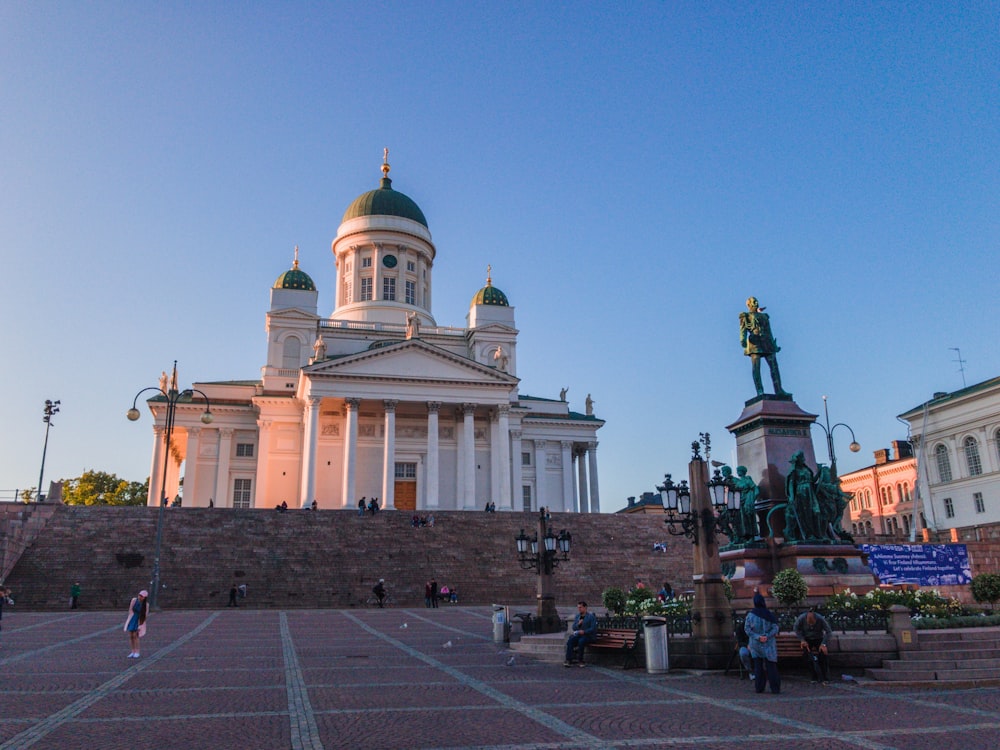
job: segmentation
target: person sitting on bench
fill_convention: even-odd
[[[814,676],[814,681],[821,681],[826,684],[829,680],[828,647],[828,640],[832,633],[832,628],[823,616],[811,610],[797,617],[794,626],[794,633],[799,639],[804,658],[807,662]]]
[[[597,619],[593,613],[588,612],[587,603],[581,600],[578,604],[578,610],[573,623],[572,632],[566,643],[565,659],[564,666],[569,667],[577,663],[581,667],[585,666],[584,659],[584,651],[587,644],[595,640],[597,628]],[[579,654],[578,659],[574,659],[575,652]]]

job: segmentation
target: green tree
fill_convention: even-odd
[[[1000,574],[990,573],[984,573],[974,577],[971,582],[971,593],[976,601],[989,603],[992,610],[996,601],[1000,599]]]
[[[90,470],[86,470],[80,477],[63,481],[63,499],[66,504],[77,505],[144,505],[147,497],[148,479],[143,483],[124,480],[112,473]]]

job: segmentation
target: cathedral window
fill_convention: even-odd
[[[395,465],[395,469],[394,474],[396,479],[416,479],[416,463],[408,462],[397,462]]]
[[[408,280],[405,283],[405,303],[412,305],[416,304],[416,285],[414,281]]]
[[[351,281],[345,281],[344,290],[344,304],[350,304],[353,300],[353,285]]]
[[[361,268],[372,268],[372,259],[369,255],[369,257],[363,257],[361,260]]]
[[[254,444],[250,443],[236,443],[236,457],[253,457],[254,453]]]
[[[415,272],[416,269],[415,262],[411,261],[407,261],[406,268],[407,272]]]
[[[383,277],[383,300],[394,301],[396,298],[396,279],[392,277]]]
[[[301,365],[301,341],[293,336],[286,339],[283,344],[282,351],[282,369],[298,369]]]
[[[953,518],[955,514],[954,509],[954,505],[952,500],[949,496],[949,498],[944,498],[943,502],[945,511],[946,518]]]
[[[985,505],[983,496],[983,492],[974,492],[973,495],[976,513],[985,513]]]
[[[523,485],[522,490],[522,507],[524,511],[529,512],[532,510],[532,494],[530,485]]]
[[[234,479],[233,504],[232,508],[250,508],[251,498],[251,479],[248,478],[244,479]]]
[[[360,301],[372,301],[373,279],[370,277],[360,279],[361,284],[360,293]]]

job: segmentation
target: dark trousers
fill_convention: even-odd
[[[568,639],[566,643],[565,661],[574,661],[574,654],[578,652],[578,656],[575,660],[582,662],[584,661],[584,653],[586,645],[594,640],[596,636],[590,635],[583,635],[573,634]]]
[[[78,608],[78,597],[76,596],[72,596],[71,599],[71,609],[75,609]]]
[[[431,598],[431,604],[432,608],[438,608],[439,593],[435,592]]]
[[[809,666],[811,672],[816,680],[825,682],[829,681],[829,670],[828,655],[819,650],[820,642],[815,643],[807,642],[809,647],[808,650],[803,649],[803,657]]]
[[[780,693],[780,676],[778,672],[776,662],[772,662],[763,658],[755,657],[753,658],[755,687],[756,693],[763,693],[766,683],[769,684],[771,692],[775,694]]]

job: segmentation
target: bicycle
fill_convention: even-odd
[[[378,608],[380,607],[378,598],[372,593],[365,602],[366,606]],[[392,606],[394,604],[394,600],[392,596],[388,594],[386,594],[382,601],[381,608]]]

